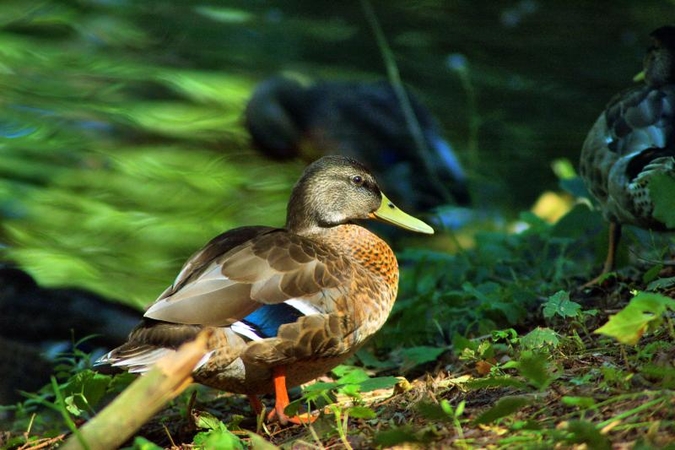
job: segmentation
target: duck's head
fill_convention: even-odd
[[[312,233],[320,230],[362,219],[377,219],[412,231],[429,234],[433,234],[433,229],[425,223],[405,213],[394,205],[381,191],[373,175],[359,162],[344,156],[325,156],[309,165],[293,189],[288,206],[286,227],[291,231],[298,233]]]
[[[663,26],[653,31],[650,35],[652,39],[652,44],[649,48],[644,60],[644,77],[647,84],[656,87],[675,82],[675,26]]]

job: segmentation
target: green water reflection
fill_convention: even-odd
[[[0,10],[0,205],[5,258],[19,263],[45,284],[76,284],[130,303],[147,304],[162,290],[188,255],[215,234],[243,223],[282,225],[288,189],[302,168],[300,161],[282,164],[267,160],[252,149],[241,118],[248,97],[259,81],[285,70],[322,78],[377,79],[385,75],[381,54],[358,2],[182,1],[3,1]],[[507,216],[529,206],[543,190],[558,188],[549,164],[558,157],[576,159],[586,133],[609,97],[627,86],[639,68],[649,32],[675,13],[673,1],[574,2],[521,0],[505,2],[444,1],[372,3],[396,56],[402,78],[434,112],[468,172],[477,209],[495,209]]]

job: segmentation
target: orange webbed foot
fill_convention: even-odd
[[[316,420],[316,416],[315,416],[310,413],[298,414],[299,415],[289,416],[283,412],[283,408],[280,412],[275,407],[267,416],[267,421],[272,422],[277,421],[283,425],[287,425],[288,423],[299,424],[308,424],[312,423]]]
[[[290,403],[286,386],[285,367],[275,367],[273,370],[273,377],[276,401],[274,409],[268,414],[267,419],[270,422],[277,420],[282,424],[285,425],[289,423],[300,424],[307,424],[315,421],[316,417],[308,413],[291,416],[285,414],[284,410]]]

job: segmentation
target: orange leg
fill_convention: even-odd
[[[609,235],[608,250],[602,271],[598,276],[581,286],[583,288],[588,288],[598,283],[607,273],[611,272],[615,269],[616,255],[621,236],[621,224],[611,220],[609,228]]]
[[[609,238],[608,251],[606,259],[603,268],[601,276],[612,271],[615,269],[616,255],[621,236],[621,226],[619,223],[612,221],[609,228]]]
[[[308,414],[289,417],[283,412],[290,402],[286,385],[285,367],[280,366],[273,368],[273,379],[275,391],[275,406],[268,416],[268,421],[278,420],[282,424],[286,424],[290,422],[295,424],[310,423],[314,421],[316,418]]]

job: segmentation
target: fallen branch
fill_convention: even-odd
[[[135,381],[93,419],[86,424],[70,437],[63,447],[64,450],[74,450],[95,448],[104,450],[118,448],[126,441],[145,423],[168,402],[179,394],[192,383],[192,372],[195,366],[206,353],[206,345],[211,332],[205,329],[196,339],[181,346],[177,352],[163,358],[146,374]]]

